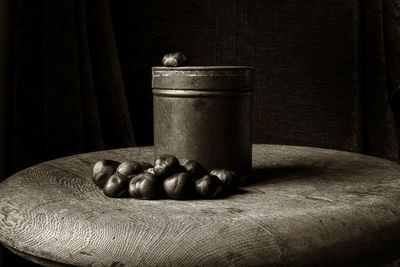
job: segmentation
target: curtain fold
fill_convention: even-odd
[[[125,91],[115,39],[113,31],[113,26],[109,8],[109,4],[107,0],[86,1],[87,24],[90,56],[91,60],[98,104],[99,113],[101,120],[102,132],[105,142],[106,147],[116,147],[131,146],[135,145],[132,123]]]
[[[362,58],[363,74],[363,78],[362,89],[364,97],[363,101],[364,111],[364,153],[396,161],[400,160],[400,146],[399,142],[400,138],[399,129],[400,121],[400,98],[399,94],[400,88],[400,10],[400,0],[377,1],[371,0],[361,1],[363,18],[362,22],[363,50]]]
[[[12,172],[45,160],[77,153],[112,148],[135,146],[135,140],[117,53],[109,10],[108,1],[104,0],[88,1],[77,0],[73,1],[64,0],[56,1],[45,0],[41,2],[20,0],[17,3],[17,13],[15,59],[15,81],[13,111],[14,122],[13,133],[13,159]]]
[[[389,101],[394,112],[396,116],[396,119],[400,119],[400,0],[387,0],[383,2],[382,10],[383,30],[383,35],[385,47],[386,71],[388,79]]]

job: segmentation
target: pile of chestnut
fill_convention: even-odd
[[[162,155],[154,161],[154,166],[148,162],[126,161],[121,163],[111,160],[104,159],[96,162],[93,168],[92,177],[95,184],[102,189],[104,194],[110,197],[120,197],[129,196],[140,199],[156,199],[168,197],[174,199],[189,199],[198,198],[213,199],[233,192],[238,187],[239,183],[238,176],[232,171],[224,169],[214,169],[209,172],[200,164],[193,160],[183,160],[182,165],[174,155]]]

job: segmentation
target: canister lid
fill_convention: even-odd
[[[245,66],[191,66],[189,67],[152,67],[152,88],[157,89],[174,89],[207,90],[253,90],[253,67]]]

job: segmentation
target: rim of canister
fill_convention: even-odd
[[[212,70],[217,69],[215,70],[232,69],[254,69],[254,67],[250,66],[224,66],[220,65],[222,66],[188,66],[176,67],[156,66],[152,67],[152,70]]]
[[[152,88],[156,89],[175,90],[173,89],[184,90],[211,90],[215,91],[224,90],[239,90],[252,91],[253,87],[254,67],[248,66],[196,66],[174,67],[165,67],[160,66],[156,67],[152,67]]]

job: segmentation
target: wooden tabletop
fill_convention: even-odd
[[[31,167],[13,175],[0,184],[0,241],[13,251],[27,258],[49,265],[56,262],[70,265],[111,266],[133,265],[146,266],[209,266],[224,265],[251,266],[283,264],[299,265],[310,264],[325,265],[349,263],[368,264],[378,264],[388,262],[400,256],[400,165],[386,160],[353,153],[305,147],[270,145],[253,145],[253,168],[254,178],[236,194],[222,199],[181,201],[165,199],[161,200],[140,200],[129,198],[116,199],[106,197],[92,181],[90,175],[92,166],[97,160],[105,158],[121,161],[128,159],[149,161],[153,160],[153,147],[143,147],[103,151],[62,158]]]

